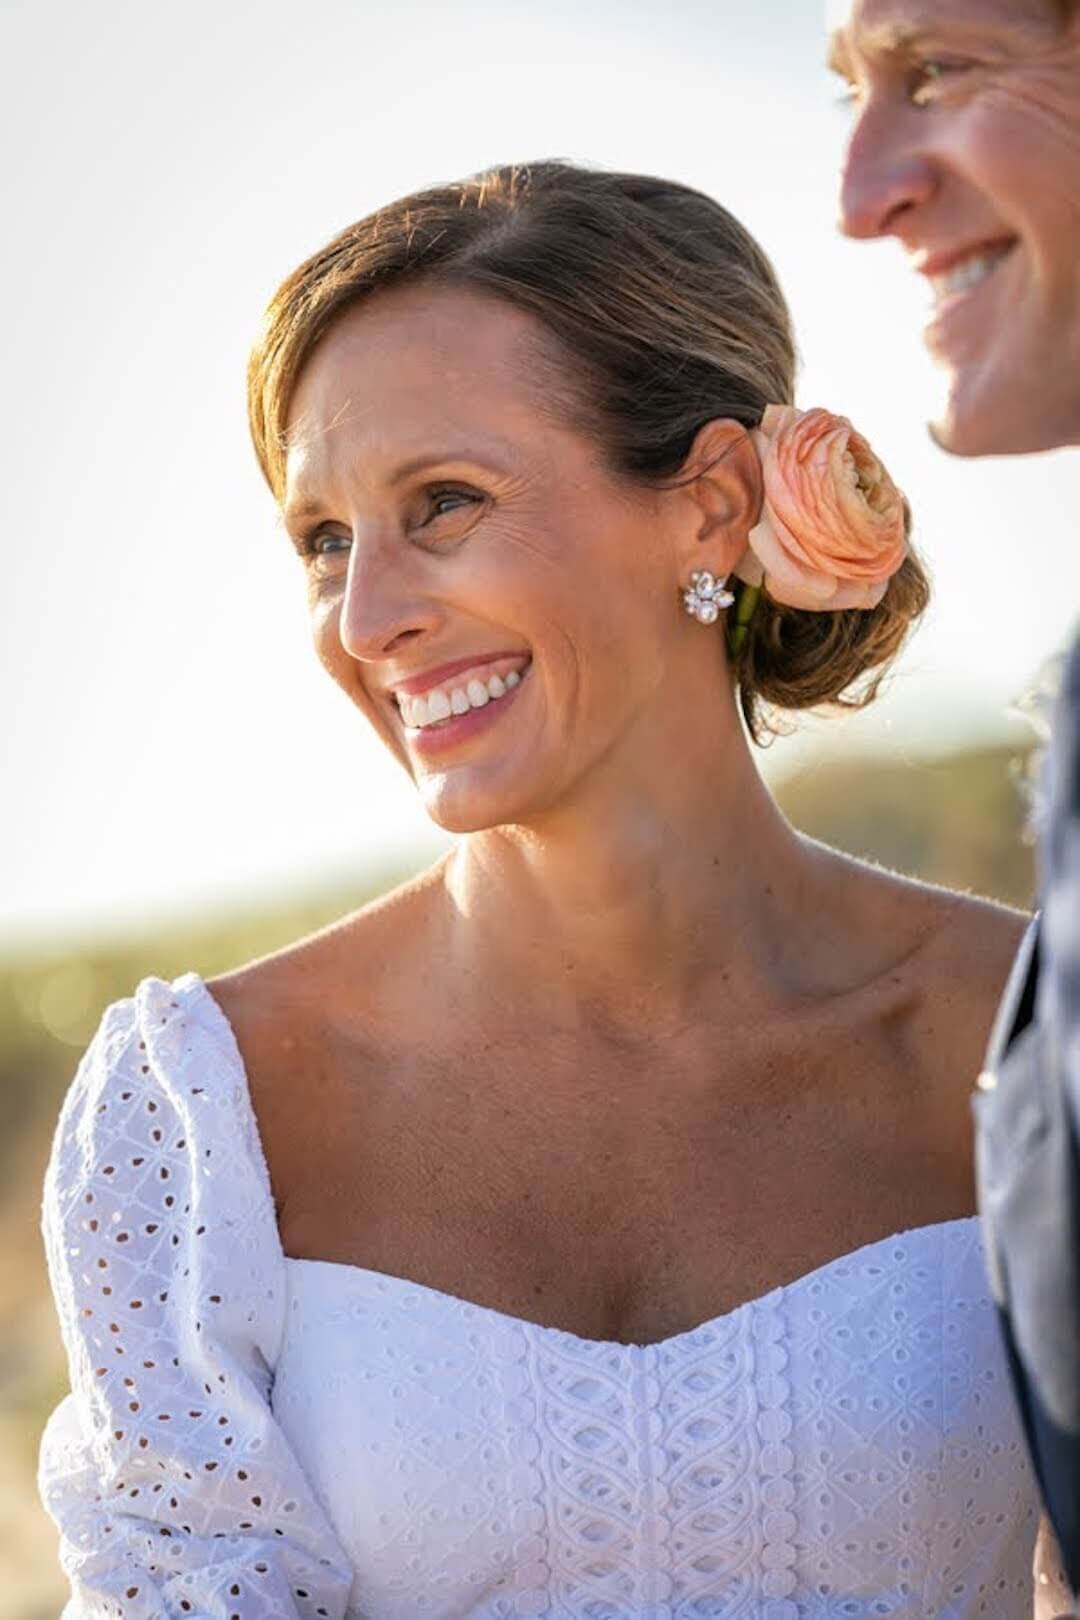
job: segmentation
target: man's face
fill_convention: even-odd
[[[947,377],[947,398],[932,430],[942,446],[961,455],[1018,453],[1080,443],[1080,6],[1066,16],[1065,0],[838,0],[832,9],[831,64],[850,86],[854,123],[843,168],[841,226],[851,237],[896,237],[928,284],[933,308],[924,341]]]

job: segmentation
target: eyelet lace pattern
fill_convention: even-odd
[[[61,1560],[73,1590],[62,1620],[310,1620],[511,1620],[528,1615],[563,1620],[975,1620],[1006,1620],[1030,1607],[1036,1498],[1011,1404],[974,1221],[951,1222],[873,1244],[698,1328],[646,1348],[585,1340],[363,1268],[284,1258],[244,1069],[226,1020],[200,980],[192,973],[170,985],[151,979],[107,1012],[63,1105],[45,1182],[42,1226],[73,1386],[42,1435],[38,1489],[61,1534]]]
[[[351,1566],[268,1403],[286,1312],[283,1264],[265,1164],[253,1149],[234,1069],[223,1069],[220,1034],[190,1012],[191,985],[147,981],[132,999],[109,1007],[62,1107],[45,1180],[42,1223],[50,1275],[69,1362],[71,1392],[52,1413],[42,1438],[38,1478],[42,1501],[61,1531],[61,1562],[73,1589],[63,1620],[164,1620],[343,1619],[352,1583]]]

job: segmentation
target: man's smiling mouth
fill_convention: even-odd
[[[927,277],[935,306],[939,306],[951,299],[974,289],[987,279],[1004,259],[1012,252],[1016,242],[1010,241],[981,248],[937,271],[930,260],[921,272]]]

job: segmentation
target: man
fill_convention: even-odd
[[[934,308],[924,337],[945,378],[945,399],[931,431],[942,448],[960,455],[1014,454],[1080,444],[1080,0],[837,0],[831,15],[831,64],[850,87],[854,119],[842,180],[842,227],[853,238],[894,237],[933,290]],[[1040,939],[1031,933],[1002,1004],[977,1102],[979,1184],[990,1268],[1030,1449],[1073,1591],[1080,1588],[1080,643],[1063,676],[1051,759],[1049,813],[1040,853],[1043,911]],[[1075,544],[1076,512],[1062,516],[1062,542]]]

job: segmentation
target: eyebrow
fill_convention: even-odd
[[[427,469],[452,462],[469,462],[491,473],[502,471],[491,459],[466,446],[451,446],[440,450],[419,453],[396,465],[387,481],[394,488]],[[316,495],[286,502],[282,508],[282,521],[288,526],[323,515],[327,504]]]
[[[861,30],[858,43],[860,55],[881,57],[908,53],[927,37],[940,31],[941,21],[930,9],[923,9],[914,20],[882,19]],[[826,55],[826,62],[829,69],[844,76],[850,76],[853,71],[853,59],[848,37],[842,29],[837,29],[830,35]]]
[[[470,462],[492,473],[499,470],[488,457],[466,446],[452,446],[438,451],[420,453],[397,465],[387,481],[395,486],[432,467],[446,463],[461,462]]]
[[[318,515],[323,511],[323,503],[315,498],[311,498],[293,502],[286,502],[281,509],[281,521],[288,527],[297,523],[305,521]]]

